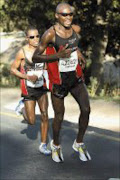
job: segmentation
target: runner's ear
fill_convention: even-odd
[[[55,13],[55,18],[58,19],[58,15],[59,14]]]
[[[26,37],[25,40],[28,41],[28,37]]]

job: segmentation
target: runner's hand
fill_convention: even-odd
[[[86,65],[86,61],[84,57],[80,51],[78,49],[77,51],[78,55],[79,63],[82,68],[83,69],[84,69]]]
[[[28,75],[27,77],[27,81],[28,80],[34,83],[38,80],[38,77],[35,75],[30,75],[32,76]]]
[[[71,48],[68,48],[68,44],[67,44],[63,47],[61,47],[63,48],[59,50],[58,55],[59,58],[69,58],[71,54],[72,50]]]
[[[85,69],[86,63],[87,62],[85,62],[80,59],[79,58],[79,63],[83,70]]]

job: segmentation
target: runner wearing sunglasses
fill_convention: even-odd
[[[90,110],[90,107],[88,95],[82,76],[83,76],[82,72],[82,68],[84,68],[85,64],[85,60],[80,51],[78,47],[79,39],[80,27],[76,25],[72,25],[73,15],[73,7],[66,3],[60,3],[56,8],[55,16],[57,21],[55,25],[48,29],[43,35],[39,46],[35,52],[33,56],[33,62],[40,62],[44,60],[41,58],[41,54],[45,49],[49,43],[53,43],[55,48],[57,52],[53,59],[58,57],[58,61],[49,64],[48,69],[50,76],[50,81],[51,95],[53,107],[55,115],[53,123],[53,139],[51,142],[52,155],[52,159],[56,162],[63,162],[64,160],[62,150],[59,139],[60,131],[62,123],[64,116],[65,109],[64,104],[64,98],[68,95],[69,91],[73,97],[79,105],[80,112],[78,133],[72,147],[77,152],[79,152],[79,156],[80,160],[85,161],[92,160],[84,144],[83,139],[85,133],[88,126]],[[69,57],[64,57],[60,56],[59,52],[60,52],[66,48],[71,50]]]
[[[48,117],[48,104],[47,89],[44,87],[45,81],[43,74],[44,72],[44,63],[36,63],[34,64],[31,59],[33,54],[35,50],[39,44],[39,40],[40,40],[38,31],[35,27],[31,27],[26,31],[26,35],[27,45],[23,46],[18,52],[14,61],[12,64],[11,69],[11,73],[20,78],[21,82],[22,97],[24,97],[24,103],[27,120],[30,125],[34,125],[35,123],[35,111],[36,101],[38,104],[39,108],[41,112],[41,125],[40,129],[41,135],[41,143],[39,147],[40,152],[46,155],[50,155],[51,151],[47,149],[47,142],[48,124],[49,126]],[[20,72],[19,70],[20,67]]]

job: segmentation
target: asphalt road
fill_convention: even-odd
[[[117,178],[120,176],[119,171],[120,166],[119,161],[119,150],[120,144],[119,135],[118,131],[108,130],[91,126],[88,127],[84,141],[92,157],[92,160],[88,162],[81,162],[78,157],[78,154],[72,150],[72,143],[76,137],[77,129],[77,124],[70,122],[65,119],[62,127],[61,134],[61,138],[63,150],[64,158],[65,159],[64,163],[56,163],[52,161],[51,156],[44,156],[39,152],[38,148],[40,141],[40,129],[39,131],[40,122],[39,115],[36,115],[36,124],[33,126],[26,124],[22,118],[15,115],[14,111],[4,108],[6,103],[10,103],[11,98],[15,101],[12,96],[5,100],[5,96],[3,99],[1,105],[1,119],[0,123],[1,127],[0,135],[1,133],[0,144],[0,159],[1,157],[0,166],[0,180],[48,180],[107,180],[111,178]],[[49,135],[49,142],[52,137],[52,130],[51,126],[52,122],[52,118],[49,119],[50,124]],[[13,93],[15,99],[18,95]]]

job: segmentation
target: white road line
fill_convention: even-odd
[[[120,180],[120,178],[110,178],[107,180]]]

